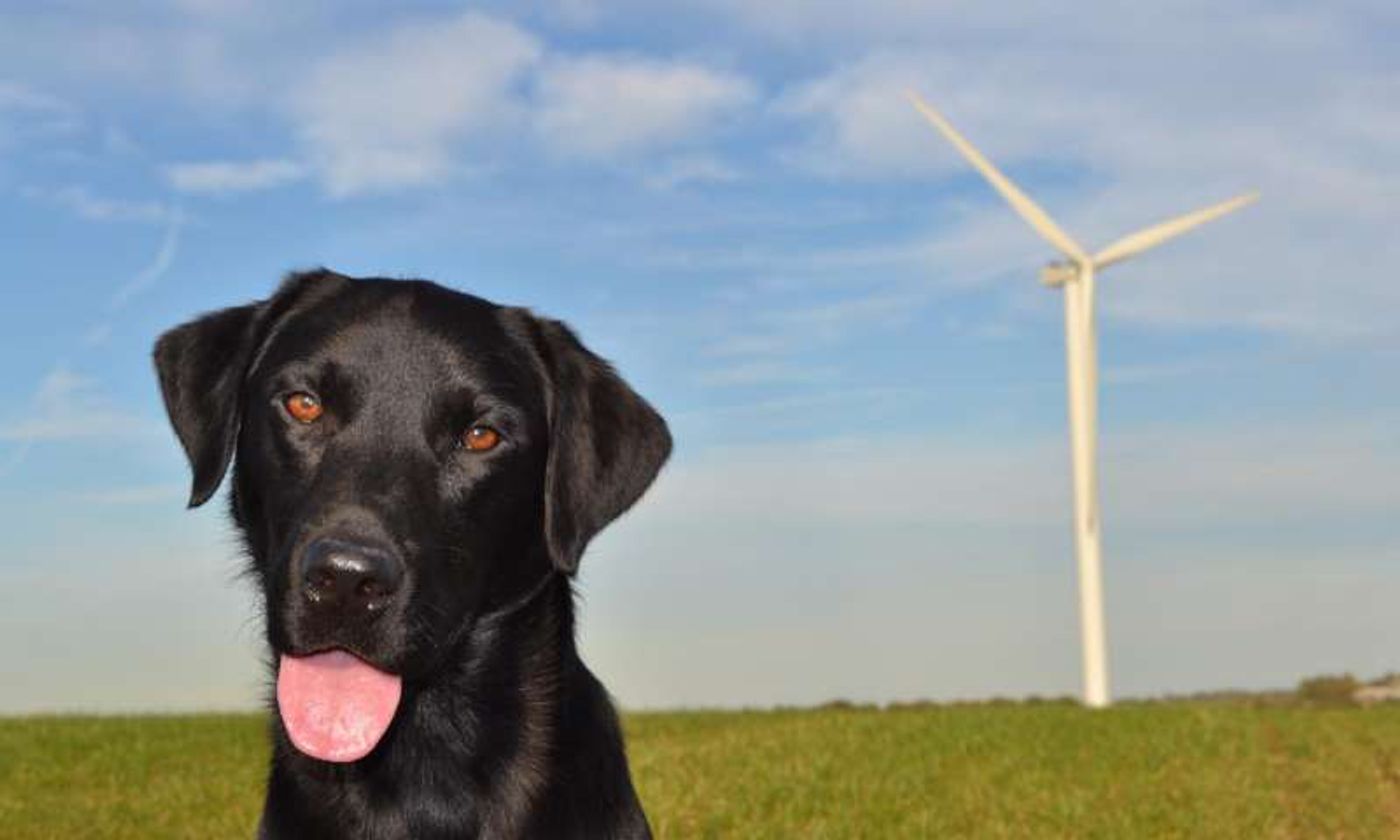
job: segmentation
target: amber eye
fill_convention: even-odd
[[[461,441],[464,448],[470,451],[483,452],[491,450],[499,445],[501,438],[499,432],[489,426],[475,425],[467,430],[462,436]]]
[[[309,424],[320,418],[323,413],[323,407],[318,397],[306,392],[296,392],[291,394],[284,399],[284,405],[289,414],[300,423]]]

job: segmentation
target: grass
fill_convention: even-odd
[[[1323,709],[1173,703],[1123,706],[1095,713],[1066,704],[631,714],[626,719],[634,777],[658,837],[751,838],[1039,837],[1110,838],[1400,838],[1400,707]],[[50,717],[0,719],[0,834],[7,838],[251,837],[258,813],[266,756],[263,718],[246,715],[100,718]]]

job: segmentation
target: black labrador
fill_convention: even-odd
[[[260,838],[637,838],[651,835],[630,779],[619,726],[608,696],[575,651],[572,576],[590,539],[641,497],[671,452],[664,419],[563,324],[422,281],[351,278],[322,270],[291,275],[269,300],[207,314],[160,337],[154,355],[167,412],[193,469],[192,507],[211,498],[232,461],[231,509],[263,595],[276,689],[272,761]]]

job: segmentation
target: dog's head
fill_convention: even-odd
[[[208,501],[233,463],[232,508],[265,595],[269,643],[284,660],[333,650],[347,652],[380,672],[411,679],[431,674],[451,652],[443,648],[476,620],[525,595],[553,569],[572,575],[589,540],[641,496],[670,452],[670,437],[661,417],[562,324],[421,281],[357,280],[320,270],[291,276],[269,300],[207,314],[160,337],[154,359],[169,417],[193,469],[192,507]]]

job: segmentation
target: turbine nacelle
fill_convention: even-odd
[[[1049,288],[1059,288],[1078,277],[1080,270],[1077,264],[1067,261],[1050,262],[1042,268],[1040,274],[1040,283]]]

